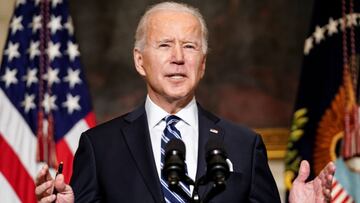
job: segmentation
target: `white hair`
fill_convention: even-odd
[[[149,8],[144,14],[141,18],[138,24],[135,35],[135,42],[134,47],[142,51],[145,45],[145,38],[147,30],[147,25],[149,16],[156,11],[163,10],[173,11],[180,12],[185,12],[190,14],[196,17],[199,21],[201,26],[202,36],[202,50],[205,55],[207,53],[208,45],[208,29],[207,29],[205,21],[199,10],[189,5],[183,3],[169,2],[164,2],[153,5]]]

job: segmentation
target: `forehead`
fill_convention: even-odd
[[[191,14],[186,12],[176,11],[162,10],[151,13],[148,19],[147,27],[149,38],[153,35],[196,35],[198,38],[201,34],[201,25],[197,17]]]

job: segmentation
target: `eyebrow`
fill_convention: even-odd
[[[176,40],[172,39],[164,39],[156,41],[157,44],[164,43],[172,43]],[[200,43],[198,41],[194,40],[195,41],[187,40],[183,40],[185,41],[181,41],[181,44],[191,43],[197,45],[197,47]]]
[[[170,39],[166,38],[167,39],[164,39],[156,41],[157,44],[164,43],[174,42],[174,39]]]
[[[199,45],[198,41],[192,41],[189,40],[181,42],[184,44],[189,43],[197,45]]]

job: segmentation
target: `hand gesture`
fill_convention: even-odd
[[[307,161],[303,160],[301,163],[298,176],[296,178],[293,183],[292,189],[290,190],[289,201],[291,203],[329,203],[331,199],[331,193],[332,181],[335,171],[335,166],[333,162],[329,162],[323,169],[317,177],[311,181],[305,182],[308,177],[310,173],[310,166]]]
[[[74,196],[72,188],[64,182],[64,175],[60,174],[56,176],[55,180],[52,178],[49,172],[49,169],[47,165],[45,165],[38,174],[38,175],[36,179],[36,185],[35,192],[37,199],[38,203],[50,203],[54,202],[59,203],[74,203]],[[59,192],[56,194],[52,194],[55,188]]]

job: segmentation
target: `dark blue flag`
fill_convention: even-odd
[[[360,160],[359,87],[359,66],[360,2],[353,0],[344,0],[340,1],[332,0],[315,0],[310,32],[305,41],[303,63],[293,122],[285,161],[286,165],[285,179],[287,189],[290,189],[292,181],[299,171],[299,164],[302,159],[307,159],[312,167],[310,178],[314,178],[329,161],[335,161],[336,171],[332,187],[332,202],[360,202]]]

